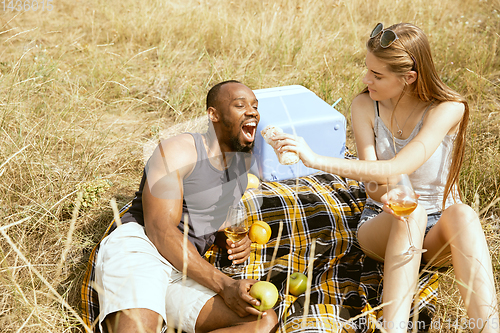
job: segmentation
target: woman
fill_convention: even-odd
[[[428,41],[424,33],[416,26],[403,23],[384,29],[382,23],[376,26],[367,42],[366,73],[363,79],[366,89],[354,99],[351,108],[353,127],[359,160],[348,160],[316,155],[303,140],[284,133],[274,136],[278,150],[297,152],[303,162],[307,166],[365,182],[368,200],[359,223],[357,237],[364,252],[370,257],[384,261],[384,274],[383,311],[385,327],[390,332],[405,332],[414,291],[417,282],[421,261],[434,266],[453,264],[461,295],[465,302],[472,331],[495,332],[499,331],[497,303],[490,256],[478,216],[471,208],[460,201],[458,181],[464,153],[465,135],[469,112],[468,104],[459,94],[448,87],[440,80],[434,66]],[[419,206],[410,216],[410,226],[413,243],[427,250],[423,255],[402,256],[409,246],[406,226],[389,207],[387,201],[387,178],[399,174],[408,174],[419,199]]]

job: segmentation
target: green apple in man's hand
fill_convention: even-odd
[[[259,306],[253,306],[260,311],[265,311],[273,307],[276,303],[278,299],[278,291],[274,284],[264,281],[259,281],[252,286],[249,293],[253,297],[261,302]]]
[[[291,294],[295,296],[298,296],[305,292],[307,287],[307,277],[305,274],[298,272],[294,272],[296,273],[291,274],[289,280],[289,289]]]

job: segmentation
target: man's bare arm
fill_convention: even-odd
[[[253,283],[250,279],[237,281],[225,275],[202,258],[190,241],[185,249],[183,245],[183,235],[178,226],[181,220],[183,197],[183,178],[191,172],[193,163],[196,159],[196,152],[194,145],[190,147],[189,142],[180,140],[180,142],[172,142],[157,150],[151,159],[147,171],[147,180],[143,190],[143,208],[146,233],[158,250],[173,266],[182,271],[184,250],[187,252],[188,270],[187,275],[194,280],[221,295],[227,304],[240,316],[251,314],[257,315],[261,313],[250,305],[258,302],[248,294],[248,290]]]

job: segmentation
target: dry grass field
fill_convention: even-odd
[[[438,70],[445,82],[468,97],[471,107],[467,154],[461,177],[465,199],[480,214],[491,250],[498,288],[500,277],[499,247],[500,181],[500,0],[308,0],[256,0],[236,1],[214,0],[46,0],[35,7],[36,1],[26,1],[20,12],[6,1],[0,4],[0,332],[83,332],[79,313],[79,289],[89,251],[100,238],[113,215],[109,202],[115,197],[119,206],[131,199],[139,183],[143,165],[143,145],[171,126],[204,114],[204,98],[209,87],[220,80],[237,79],[254,89],[293,84],[304,85],[330,104],[342,97],[337,109],[350,119],[349,103],[362,88],[361,78],[364,74],[365,40],[377,22],[388,24],[404,21],[415,23],[428,34]],[[444,320],[465,316],[454,285],[453,272],[443,272],[438,316]],[[80,209],[74,215],[74,205],[79,192],[83,197]],[[349,133],[348,146],[353,150],[352,138]]]

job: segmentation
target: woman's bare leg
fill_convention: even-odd
[[[369,256],[376,259],[384,258],[383,301],[384,305],[383,310],[385,322],[385,329],[390,332],[407,332],[408,319],[418,279],[421,255],[403,256],[402,253],[406,252],[410,245],[408,238],[405,222],[401,221],[386,213],[382,213],[360,226],[358,233],[358,240],[364,252]],[[418,248],[423,242],[423,237],[427,220],[425,210],[419,206],[409,218],[413,242]]]
[[[448,258],[450,254],[460,292],[465,304],[473,332],[496,332],[500,331],[495,287],[491,261],[487,244],[478,216],[470,207],[464,204],[455,204],[446,209],[437,223],[429,232],[424,241],[424,247],[429,250],[424,255],[424,261],[429,262],[435,257],[434,261],[438,266]],[[486,323],[484,329],[477,328],[481,323]]]

